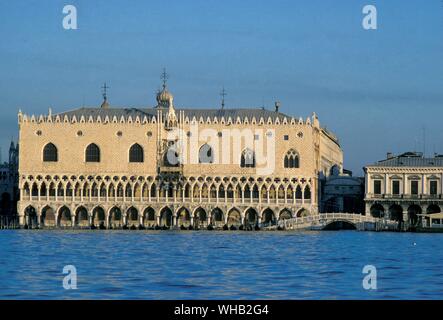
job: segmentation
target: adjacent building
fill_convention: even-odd
[[[163,89],[157,94],[155,107],[111,107],[105,94],[102,106],[76,109],[56,114],[49,113],[41,116],[18,114],[20,137],[20,170],[19,175],[20,199],[18,210],[21,225],[60,226],[99,226],[111,228],[129,226],[188,226],[203,227],[210,224],[214,226],[235,226],[260,223],[274,223],[280,219],[312,214],[319,212],[321,184],[329,175],[335,165],[341,173],[343,165],[343,153],[338,140],[333,133],[322,127],[316,114],[304,119],[282,113],[278,102],[273,110],[246,108],[229,109],[225,108],[197,109],[177,107],[164,82]]]
[[[16,211],[19,191],[18,193],[18,160],[19,146],[18,144],[15,146],[14,142],[11,142],[9,150],[9,161],[2,164],[0,164],[0,216],[8,215],[12,215],[16,214],[17,210]]]
[[[443,156],[437,155],[433,157],[425,157],[422,153],[416,152],[407,152],[396,156],[388,152],[386,159],[365,167],[365,199],[366,213],[370,214],[377,217],[385,217],[402,222],[407,223],[407,226],[417,226],[426,224],[426,221],[422,220],[423,215],[427,215],[427,219],[433,214],[440,213],[443,206],[442,192],[443,188]]]
[[[322,193],[322,212],[331,213],[355,213],[362,214],[365,212],[364,199],[364,178],[360,177],[353,177],[351,171],[345,170],[341,173],[338,167],[334,167],[330,176],[326,179]]]

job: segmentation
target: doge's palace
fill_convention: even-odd
[[[240,228],[275,223],[279,220],[318,212],[320,200],[320,185],[334,166],[343,169],[343,153],[337,138],[330,132],[321,126],[316,113],[305,119],[282,114],[280,104],[276,103],[274,111],[261,108],[225,108],[197,109],[176,107],[165,82],[156,99],[156,106],[148,108],[116,107],[111,106],[105,93],[102,106],[77,109],[56,114],[34,115],[18,114],[20,137],[19,173],[20,199],[18,209],[21,225],[28,227],[68,227],[133,228],[166,227],[199,228]]]

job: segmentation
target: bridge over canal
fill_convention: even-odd
[[[396,230],[398,227],[398,222],[381,218],[376,218],[371,216],[367,216],[359,214],[341,213],[322,213],[320,214],[283,220],[279,222],[278,227],[285,230],[309,229],[310,230],[326,230],[351,229],[372,231],[391,230]]]

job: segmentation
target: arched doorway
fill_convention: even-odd
[[[222,227],[224,224],[223,212],[218,208],[216,208],[212,211],[211,218],[211,224],[216,227]]]
[[[206,228],[208,224],[207,221],[207,216],[206,211],[202,208],[198,208],[194,213],[194,226],[200,228]]]
[[[275,214],[274,213],[271,209],[268,208],[263,212],[262,217],[262,222],[267,225],[274,225],[276,222]]]
[[[429,205],[427,208],[426,213],[428,214],[432,214],[441,213],[441,210],[439,206],[434,204],[433,205]]]
[[[389,208],[389,212],[390,220],[401,221],[403,221],[403,208],[399,205],[393,205]]]
[[[310,213],[309,210],[308,210],[304,208],[303,208],[299,210],[296,215],[298,218],[302,217],[309,216]],[[287,209],[286,211],[288,211]]]
[[[104,228],[105,226],[106,217],[104,209],[100,207],[97,207],[93,209],[92,222],[92,226]]]
[[[250,208],[245,212],[244,225],[246,226],[250,226],[255,227],[258,223],[258,214],[254,209]]]
[[[232,226],[237,227],[241,226],[241,216],[240,212],[236,209],[232,209],[228,214],[228,216],[227,223],[229,227]]]
[[[28,228],[32,229],[33,228],[37,228],[38,226],[38,222],[36,209],[34,207],[30,206],[28,206],[25,210],[25,224]]]
[[[41,218],[41,225],[44,227],[55,227],[56,225],[56,218],[54,210],[51,207],[47,206],[42,209]]]
[[[380,204],[375,204],[371,206],[370,211],[371,216],[377,218],[382,218],[384,215],[384,207]]]
[[[144,227],[154,227],[156,223],[155,211],[153,208],[149,207],[145,209],[143,213],[143,218],[144,216],[143,223]]]
[[[61,227],[72,227],[72,224],[71,213],[70,209],[65,206],[64,206],[59,210],[58,219],[58,226]]]
[[[128,227],[135,227],[139,226],[138,210],[136,208],[132,207],[128,209],[127,214],[127,223]]]
[[[76,210],[76,214],[75,218],[76,226],[81,227],[89,227],[89,219],[87,209],[82,206]]]
[[[108,227],[111,228],[119,228],[123,227],[124,223],[123,222],[123,216],[121,211],[120,208],[116,207],[114,207],[110,210],[109,214]]]
[[[160,213],[160,226],[172,227],[173,214],[170,208],[166,207],[165,209],[164,207]]]
[[[191,223],[191,216],[189,210],[183,207],[179,209],[177,213],[177,224],[178,226],[189,227]]]
[[[292,214],[288,209],[284,209],[280,212],[279,217],[279,221],[287,220],[292,218]]]
[[[418,215],[422,213],[421,207],[417,205],[410,205],[408,209],[408,221],[411,226],[415,226],[417,225],[419,221],[419,217]]]

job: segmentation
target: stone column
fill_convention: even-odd
[[[75,227],[75,216],[73,213],[71,216],[71,226],[74,227]]]

